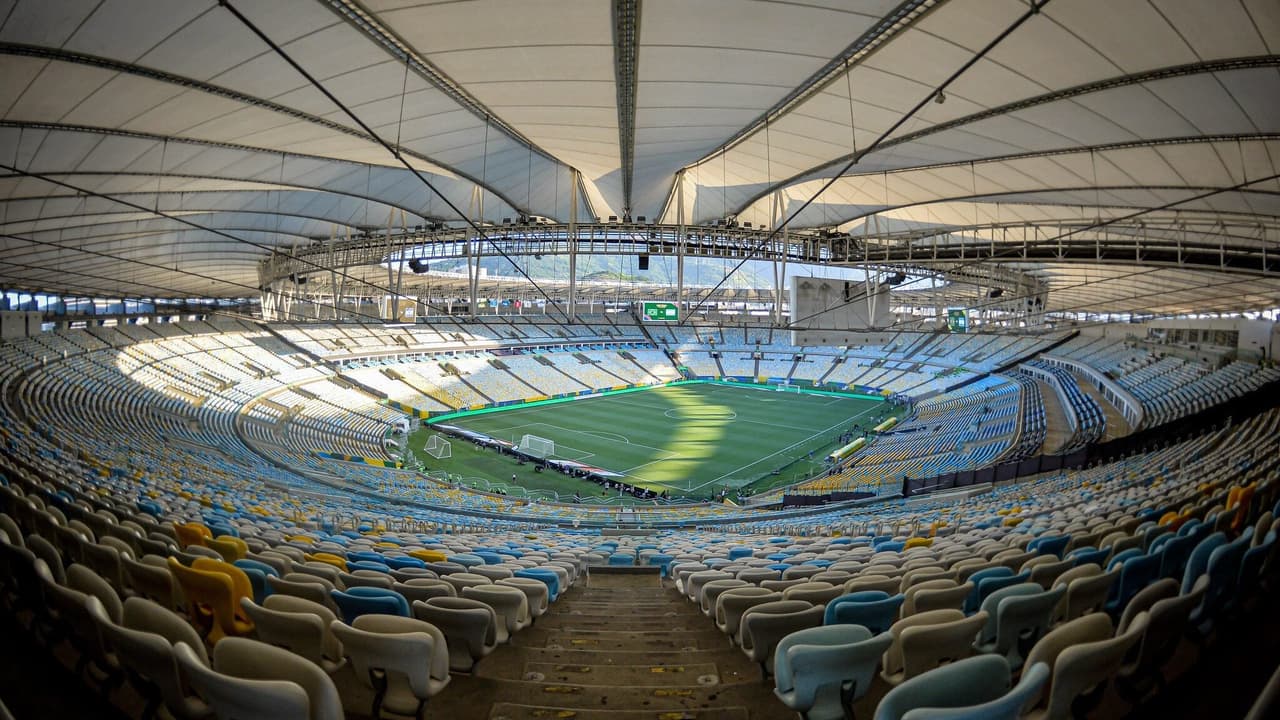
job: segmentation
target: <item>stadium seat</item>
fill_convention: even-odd
[[[879,659],[892,639],[886,634],[874,636],[864,628],[852,624],[809,628],[791,633],[782,638],[775,650],[775,695],[789,708],[796,711],[809,720],[840,720],[846,717],[851,703],[866,694],[870,688]]]
[[[413,616],[438,628],[445,636],[449,653],[451,671],[470,672],[479,660],[491,653],[497,645],[497,618],[492,608],[476,600],[461,598],[437,597],[424,602],[414,601],[412,608]]]
[[[426,702],[450,684],[449,655],[444,634],[432,625],[416,619],[386,615],[367,615],[359,617],[351,627],[334,620],[330,629],[342,644],[344,654],[350,661],[357,679],[367,687],[375,691],[371,711],[371,717],[379,718],[383,709],[401,715],[411,715],[423,720]]]
[[[240,601],[245,613],[253,622],[258,640],[286,649],[314,663],[327,673],[334,673],[343,666],[342,648],[336,637],[329,631],[330,623],[336,619],[332,611],[326,607],[308,600],[286,595],[274,595],[266,599],[266,606],[259,606],[247,598]]]
[[[170,571],[181,588],[187,604],[188,615],[197,627],[205,629],[205,637],[210,644],[215,644],[225,637],[246,635],[253,630],[252,623],[241,615],[239,604],[241,598],[252,597],[252,588],[242,572],[243,586],[233,580],[233,576],[220,570],[208,570],[185,567],[173,558],[169,558],[168,563]],[[208,562],[224,564],[219,559]]]
[[[874,720],[904,720],[908,713],[918,708],[969,708],[999,699],[1009,691],[1011,674],[1007,662],[1001,657],[988,655],[964,659],[936,669],[901,683],[887,693],[876,708]]]
[[[482,602],[492,608],[496,616],[496,643],[501,644],[507,643],[510,636],[522,630],[531,623],[528,598],[520,589],[503,585],[488,585],[464,588],[461,593],[462,597]]]
[[[766,673],[772,673],[774,653],[779,641],[792,632],[822,625],[823,607],[800,600],[779,600],[755,605],[745,609],[740,618],[738,633],[738,645],[749,659],[760,664]]]
[[[340,720],[344,715],[340,698],[330,677],[307,661],[285,650],[245,638],[229,638],[215,646],[212,669],[199,662],[190,647],[184,643],[175,644],[175,654],[184,674],[220,717],[235,718],[239,720]]]
[[[906,598],[901,594],[890,596],[887,592],[872,590],[847,593],[831,600],[826,606],[824,613],[824,624],[855,624],[866,628],[872,633],[877,635],[888,630]]]

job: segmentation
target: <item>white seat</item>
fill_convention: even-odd
[[[218,642],[213,654],[213,670],[198,662],[191,648],[183,642],[174,647],[178,662],[192,684],[211,706],[220,720],[342,720],[344,713],[337,690],[329,676],[313,663],[286,650],[245,638],[227,637]]]
[[[451,670],[470,671],[478,661],[493,651],[497,644],[497,618],[492,608],[480,601],[464,598],[437,597],[424,602],[415,600],[413,607],[414,616],[439,628],[446,638],[449,650]]]
[[[313,662],[327,673],[334,673],[344,665],[341,642],[329,631],[330,623],[337,618],[326,606],[304,599],[287,595],[271,595],[264,600],[265,606],[259,606],[249,598],[242,598],[241,605],[249,619],[253,621],[258,639],[274,646],[286,649]]]
[[[500,645],[508,642],[510,636],[523,629],[531,623],[528,600],[525,594],[518,588],[496,585],[463,588],[462,597],[477,600],[491,607],[497,616],[497,641]]]
[[[331,625],[332,632],[341,640],[346,657],[350,660],[358,680],[375,691],[371,715],[378,719],[383,708],[398,714],[412,714],[421,720],[427,700],[441,691],[450,682],[447,640],[442,632],[431,624],[417,619],[377,614],[367,614],[357,618],[351,627],[335,620]]]

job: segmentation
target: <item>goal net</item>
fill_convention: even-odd
[[[428,440],[424,448],[425,452],[435,459],[444,459],[451,458],[451,443],[446,439],[438,435],[432,435]]]
[[[555,450],[554,440],[528,434],[522,436],[518,447],[521,451],[539,459],[544,459],[554,454]]]

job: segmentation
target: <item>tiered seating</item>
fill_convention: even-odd
[[[1095,400],[1081,389],[1074,375],[1065,369],[1043,361],[1034,360],[1025,363],[1049,375],[1060,400],[1069,410],[1067,416],[1073,431],[1071,438],[1059,451],[1065,453],[1071,452],[1101,439],[1106,429],[1106,419],[1102,409]]]
[[[1239,362],[1233,362],[1217,370],[1195,363],[1172,357],[1157,358],[1147,350],[1128,347],[1125,343],[1075,338],[1054,351],[1054,355],[1079,361],[1112,377],[1119,385],[1137,398],[1144,410],[1143,427],[1154,427],[1202,410],[1248,392],[1280,377],[1280,371]]]
[[[418,665],[436,678],[408,701],[449,702],[448,671],[470,672],[526,631],[532,619],[572,599],[591,565],[655,566],[672,581],[667,591],[685,599],[750,659],[772,671],[781,701],[805,713],[814,707],[804,694],[788,692],[818,671],[856,674],[855,711],[863,717],[904,711],[920,688],[958,698],[955,667],[970,673],[971,655],[1006,674],[995,690],[970,688],[955,706],[1000,699],[1018,670],[1033,690],[1053,678],[1043,694],[1024,689],[1015,698],[1054,716],[1091,705],[1127,709],[1155,693],[1150,673],[1165,670],[1185,635],[1212,644],[1223,625],[1273,589],[1279,572],[1273,522],[1280,490],[1277,462],[1280,411],[1273,410],[1229,428],[1110,465],[1043,475],[977,495],[834,509],[801,518],[778,516],[710,530],[664,530],[648,536],[604,538],[594,531],[517,528],[493,519],[433,529],[409,527],[383,506],[347,496],[299,495],[235,476],[188,475],[198,467],[159,463],[141,473],[61,450],[6,413],[0,431],[10,452],[0,459],[0,547],[7,572],[0,580],[0,600],[35,638],[69,637],[78,668],[96,679],[136,667],[126,631],[154,633],[172,675],[173,694],[139,682],[128,689],[165,704],[253,702],[261,688],[245,684],[229,696],[217,691],[236,653],[257,653],[268,661],[256,672],[294,683],[336,716],[370,701],[353,669],[377,643],[361,634],[415,632],[433,639]],[[856,662],[801,662],[801,649],[872,641],[874,649]],[[526,683],[488,679],[494,702],[517,697]],[[25,351],[0,353],[7,367],[38,367]],[[213,648],[211,668],[199,659],[206,643]],[[43,401],[35,387],[23,401],[29,407]],[[1082,697],[1073,688],[1099,684],[1099,691]],[[1018,394],[989,384],[988,393]],[[108,653],[98,634],[116,642]],[[862,631],[832,630],[850,623]]]

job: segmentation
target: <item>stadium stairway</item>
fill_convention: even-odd
[[[1039,389],[1044,407],[1046,423],[1046,430],[1045,439],[1038,451],[1042,454],[1051,454],[1064,447],[1073,438],[1073,431],[1063,408],[1061,401],[1053,387],[1044,381],[1037,379],[1033,381]]]
[[[795,717],[772,694],[773,683],[717,630],[713,622],[668,585],[661,587],[655,574],[607,574],[597,569],[588,582],[582,580],[559,599],[535,624],[512,637],[512,642],[479,662],[473,675],[455,675],[449,690],[431,701],[430,713],[434,717],[522,720],[534,718],[572,718],[576,720],[788,720]]]
[[[1106,428],[1103,436],[1099,441],[1104,442],[1132,434],[1132,429],[1128,422],[1112,403],[1084,376],[1077,374],[1078,384],[1083,392],[1093,398],[1101,408],[1106,419]]]

